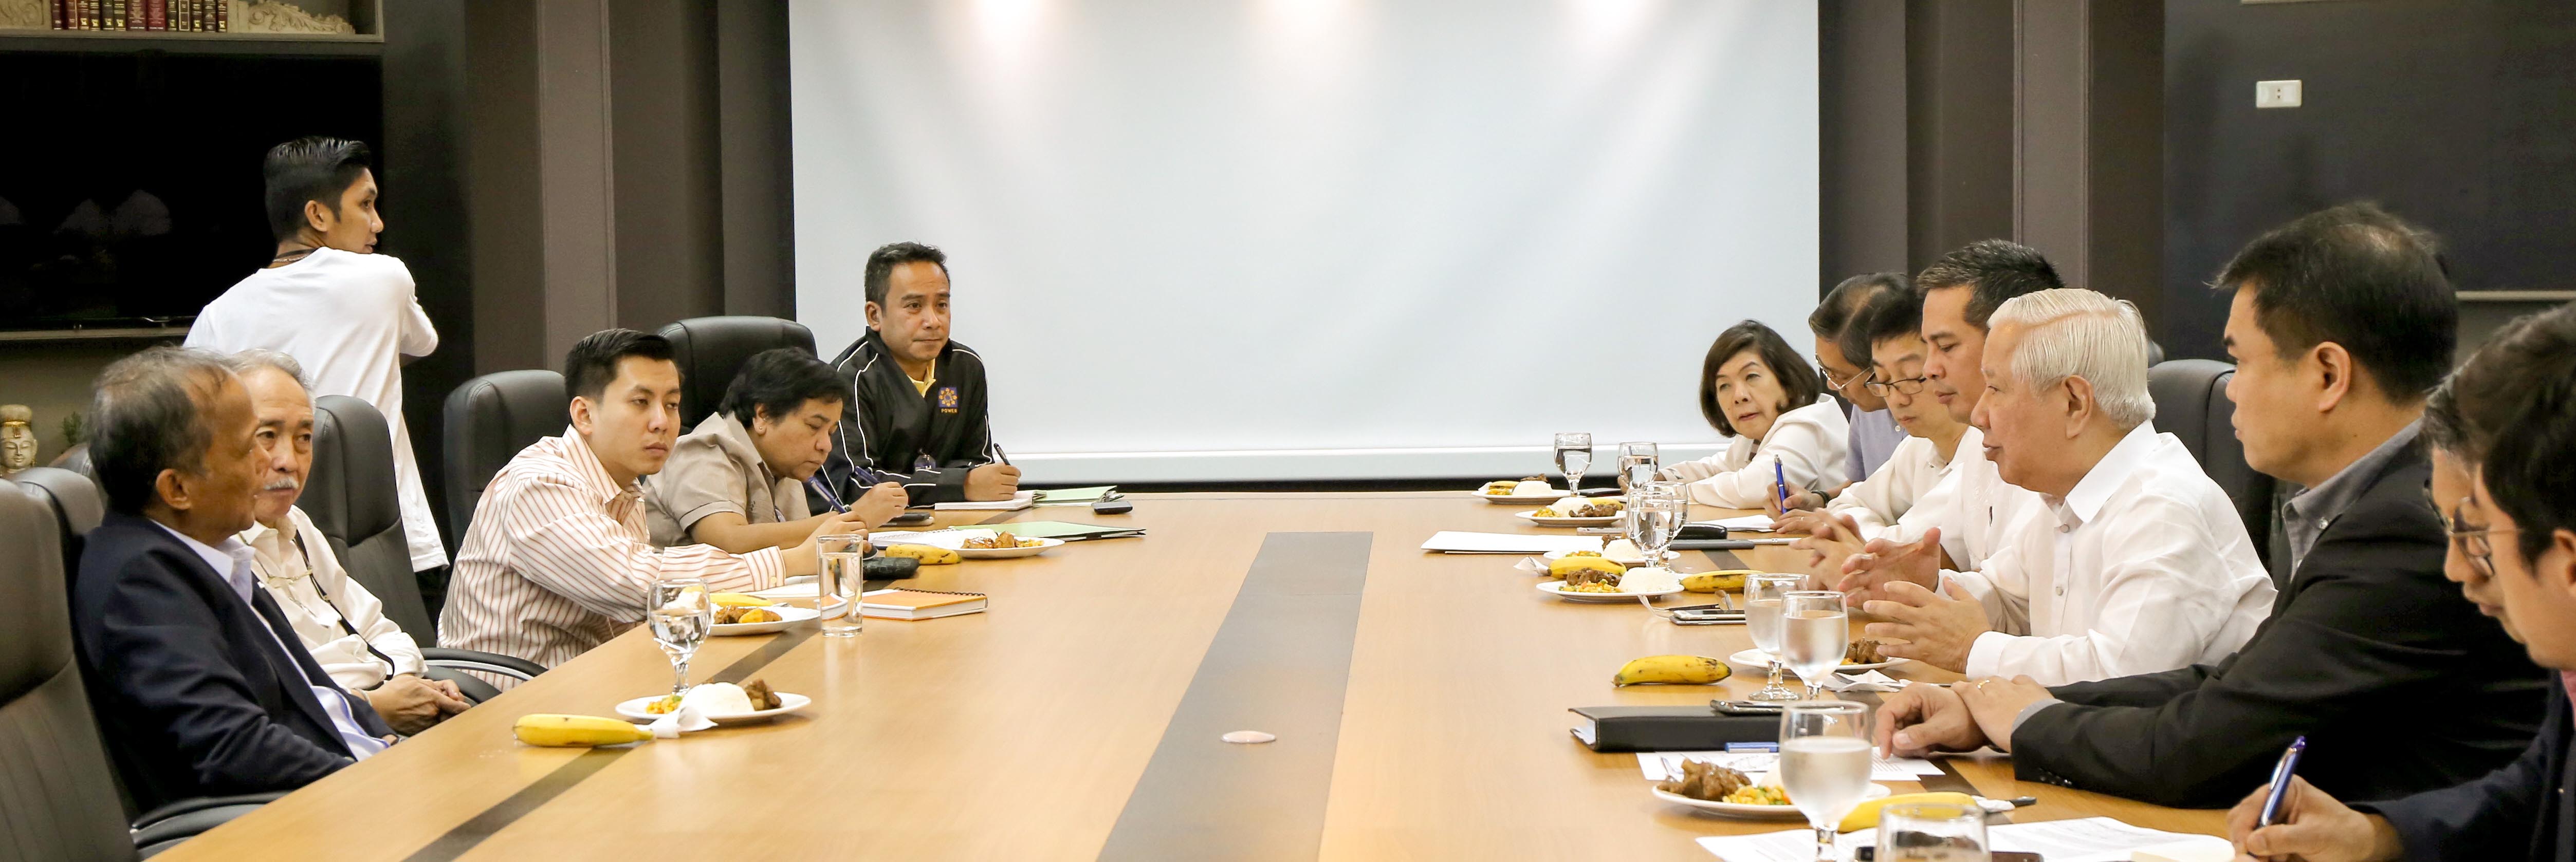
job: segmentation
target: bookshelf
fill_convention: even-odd
[[[381,56],[383,49],[383,0],[226,0],[231,21],[229,31],[87,30],[0,28],[0,52],[114,53],[155,51],[177,54],[214,54],[316,56]],[[355,33],[275,32],[275,27],[318,27],[313,18],[336,17],[348,22]],[[50,4],[53,0],[0,0],[0,3]],[[145,0],[123,0],[139,8]]]

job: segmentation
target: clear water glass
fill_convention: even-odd
[[[1788,701],[1800,699],[1801,693],[1784,685],[1781,636],[1784,601],[1788,593],[1803,590],[1807,582],[1806,575],[1785,573],[1761,573],[1747,576],[1744,589],[1748,629],[1756,647],[1770,658],[1767,684],[1748,698],[1759,701]]]
[[[1881,811],[1876,858],[1885,862],[1985,862],[1988,858],[1985,810],[1975,806],[1941,803],[1914,803],[1888,806]]]
[[[1782,790],[1815,830],[1818,846],[1816,859],[1825,862],[1841,859],[1834,846],[1839,824],[1869,792],[1873,758],[1868,706],[1858,702],[1809,700],[1784,705],[1779,737],[1781,753],[1778,769]]]
[[[1664,566],[1666,551],[1687,515],[1687,505],[1681,495],[1681,483],[1649,481],[1632,486],[1625,503],[1627,538],[1637,546],[1647,566]]]
[[[1617,477],[1623,494],[1632,493],[1635,486],[1654,480],[1660,469],[1659,444],[1652,442],[1627,442],[1620,444]]]
[[[1553,438],[1553,460],[1567,480],[1569,495],[1580,496],[1579,482],[1591,463],[1592,443],[1590,433],[1556,433]]]
[[[1785,594],[1782,609],[1782,660],[1806,683],[1806,697],[1811,700],[1823,696],[1822,684],[1839,666],[1848,648],[1848,622],[1843,593],[1833,591],[1798,591]]]
[[[855,637],[861,633],[864,618],[860,611],[860,594],[863,590],[864,560],[870,550],[867,535],[860,533],[822,535],[816,538],[818,603],[821,632],[825,637]]]
[[[699,649],[713,624],[713,613],[704,580],[695,577],[657,579],[653,582],[651,601],[646,617],[654,640],[672,661],[675,675],[674,695],[687,690],[688,665],[695,652]]]

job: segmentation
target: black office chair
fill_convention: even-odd
[[[782,347],[796,347],[813,356],[817,350],[812,332],[798,322],[763,316],[720,316],[686,319],[665,326],[659,333],[673,344],[675,361],[682,375],[682,434],[686,433],[715,410],[726,389],[744,361],[759,352]]]
[[[560,433],[569,424],[567,389],[560,372],[548,370],[513,370],[484,375],[465,382],[450,394],[443,408],[444,466],[451,531],[447,541],[451,556],[461,545],[482,493],[492,478],[518,452],[542,438]]]
[[[435,647],[437,627],[430,618],[412,567],[400,512],[389,424],[369,403],[347,396],[324,396],[314,401],[313,467],[298,504],[326,538],[343,568],[382,603],[385,615],[421,645],[428,667],[423,676],[456,682],[470,701],[479,702],[498,695],[497,689],[461,670],[487,671],[527,681],[545,670],[542,666],[511,656]]]
[[[2224,390],[2235,369],[2231,364],[2203,359],[2179,359],[2156,364],[2149,369],[2149,391],[2157,409],[2156,428],[2177,436],[2212,479],[2226,492],[2248,531],[2250,541],[2267,566],[2272,566],[2271,507],[2275,483],[2270,476],[2252,470],[2245,460],[2242,444],[2235,436],[2232,421],[2234,406]],[[2275,581],[2286,581],[2285,575],[2274,567]]]
[[[275,793],[180,800],[137,815],[101,738],[74,645],[66,590],[81,536],[98,524],[103,512],[102,497],[86,476],[56,468],[32,468],[0,483],[0,798],[12,801],[0,807],[0,860],[130,859],[151,855],[284,795]]]

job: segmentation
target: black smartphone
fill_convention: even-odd
[[[1995,851],[1989,855],[1990,862],[2043,862],[2040,854],[2028,852],[2004,851]],[[1856,849],[1854,857],[1855,862],[1875,862],[1875,847],[1864,846]]]
[[[888,520],[884,526],[919,526],[931,524],[935,519],[932,511],[915,511],[903,514]]]

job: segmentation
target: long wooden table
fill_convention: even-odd
[[[1743,626],[1672,626],[1634,605],[1573,604],[1539,594],[1509,556],[1424,554],[1417,547],[1436,530],[1535,531],[1502,507],[1454,493],[1136,494],[1134,515],[1098,517],[1081,508],[1038,508],[1006,517],[1139,525],[1149,537],[1075,543],[1034,558],[925,568],[914,587],[989,593],[990,612],[923,622],[870,620],[859,639],[812,638],[809,632],[710,640],[693,665],[698,680],[730,668],[816,700],[806,715],[618,749],[545,749],[517,744],[510,724],[535,711],[611,715],[615,702],[668,689],[671,668],[643,631],[632,631],[490,702],[174,850],[166,859],[353,859],[1218,858],[1712,859],[1692,837],[1797,828],[1801,822],[1719,820],[1654,800],[1632,754],[1595,754],[1568,738],[1571,706],[1694,703],[1751,692],[1762,680],[1748,672],[1717,686],[1613,687],[1612,673],[1629,658],[1670,652],[1725,656],[1750,645]],[[1261,627],[1265,611],[1306,597],[1238,595],[1276,533],[1338,533],[1336,547],[1366,548],[1350,644],[1312,643],[1313,655],[1348,653],[1346,684],[1329,691],[1332,676],[1208,654],[1223,627]],[[2106,815],[2151,828],[2223,834],[2222,812],[2170,809],[2013,779],[2006,759],[1947,759],[1982,796],[2040,798],[2011,817],[2024,821]],[[1249,747],[1163,739],[1174,718],[1242,704],[1183,701],[1195,690],[1283,708],[1340,702],[1338,726]],[[1203,802],[1187,789],[1232,776],[1284,775],[1275,794],[1178,827]],[[1798,552],[1769,547],[1739,553],[1751,567],[1792,571]],[[1897,674],[1941,682],[1956,677],[1915,664]],[[1224,664],[1239,680],[1201,678],[1202,660]],[[1283,661],[1309,656],[1302,643],[1276,652]],[[1691,553],[1682,569],[1714,567]]]

